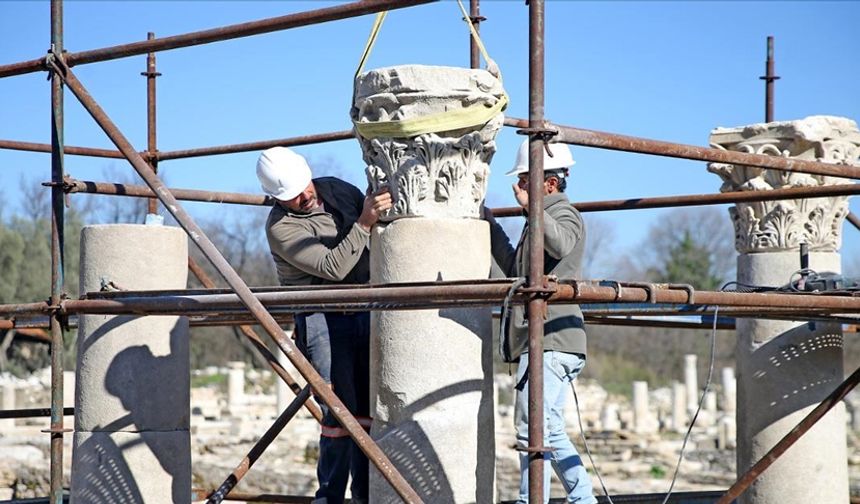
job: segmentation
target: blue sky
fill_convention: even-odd
[[[775,36],[776,74],[775,119],[798,119],[815,114],[832,114],[860,120],[859,2],[595,2],[547,1],[546,117],[560,124],[703,146],[716,126],[738,126],[764,121],[764,83],[757,78],[764,73],[766,36]],[[158,53],[158,140],[161,151],[245,142],[348,129],[352,78],[373,17],[365,17]],[[165,36],[328,6],[333,2],[73,1],[65,2],[65,47],[73,52],[145,39],[148,31]],[[719,178],[706,171],[705,163],[577,147],[570,197],[578,201],[718,192]],[[448,1],[390,12],[366,68],[413,63],[468,67],[468,36],[455,3]],[[80,80],[139,150],[146,146],[145,55],[74,68]],[[500,66],[511,102],[507,115],[528,117],[528,10],[523,1],[484,1],[480,12],[489,19],[480,27],[487,49]],[[49,143],[49,85],[42,73],[0,79],[0,138]],[[163,162],[160,169],[172,187],[258,192],[253,166],[259,153],[249,153]],[[49,3],[45,1],[0,1],[0,65],[42,56],[49,45]],[[2,196],[7,212],[19,208],[18,179],[49,179],[49,155],[0,150]],[[365,178],[358,143],[351,140],[296,149],[318,166],[335,167],[329,171],[363,187]],[[669,210],[642,210],[599,214],[614,227],[619,252],[634,249]],[[499,136],[488,196],[490,206],[513,206],[508,171],[521,138],[507,127]],[[70,145],[111,148],[111,144],[70,93],[66,96],[66,142]],[[128,164],[115,160],[67,156],[66,171],[80,180],[104,180],[104,170],[133,171]],[[849,260],[860,247],[860,232],[846,223],[842,253]],[[193,215],[204,218],[235,208],[200,203],[187,205]],[[854,201],[851,210],[860,214],[860,203]]]

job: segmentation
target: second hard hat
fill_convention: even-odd
[[[302,193],[310,183],[312,178],[311,171],[304,157],[285,147],[272,147],[262,152],[257,163],[256,172],[264,193],[276,199],[284,201],[292,199]]]
[[[551,158],[544,149],[544,171],[557,170],[572,167],[575,163],[571,151],[567,144],[559,143],[547,143],[548,147],[553,156]],[[519,147],[513,168],[505,175],[517,175],[529,172],[529,139],[525,139]]]

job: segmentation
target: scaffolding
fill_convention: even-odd
[[[78,314],[186,315],[193,325],[242,325],[242,332],[297,397],[217,490],[199,490],[195,496],[213,503],[228,500],[304,502],[300,496],[252,496],[231,491],[275,437],[303,406],[319,421],[320,409],[308,399],[312,391],[326,403],[362,450],[405,502],[422,502],[420,498],[279,326],[297,311],[324,311],[389,310],[498,305],[506,296],[514,280],[250,289],[178,201],[202,201],[248,205],[272,205],[271,198],[247,194],[168,188],[156,173],[160,161],[259,150],[274,146],[304,145],[353,138],[352,130],[247,143],[171,151],[158,151],[156,139],[156,52],[243,37],[424,4],[434,0],[368,0],[157,39],[149,32],[147,40],[81,52],[63,50],[63,0],[51,0],[51,41],[47,57],[0,66],[0,77],[47,71],[51,81],[51,145],[0,139],[0,148],[51,153],[51,280],[51,298],[44,302],[0,305],[0,329],[50,327],[52,408],[0,412],[0,418],[51,415],[50,503],[63,503],[63,435],[71,430],[64,427],[63,416],[73,412],[63,406],[63,327],[73,327]],[[513,301],[529,306],[529,375],[542,376],[543,314],[546,303],[630,303],[630,309],[585,310],[590,322],[618,324],[606,315],[642,313],[642,304],[654,305],[643,313],[686,314],[712,314],[716,306],[723,315],[855,322],[860,309],[860,296],[850,295],[698,291],[687,285],[549,278],[543,274],[543,148],[549,138],[567,144],[702,161],[738,164],[784,171],[860,179],[860,167],[737,152],[620,135],[555,124],[544,119],[544,0],[529,0],[529,118],[505,118],[505,125],[530,138],[529,205],[528,212],[530,267],[527,284],[516,289]],[[148,198],[151,213],[159,200],[231,287],[217,290],[202,268],[189,257],[189,268],[205,288],[176,291],[98,292],[70,300],[63,290],[64,198],[70,193],[91,193]],[[72,71],[75,66],[146,54],[147,66],[147,150],[137,152]],[[575,203],[580,211],[622,210],[852,195],[860,193],[857,183],[833,186],[615,200]],[[720,504],[727,504],[742,493],[762,472],[860,381],[859,368],[726,492],[708,494]],[[146,186],[75,180],[64,173],[65,154],[129,160]],[[64,145],[63,90],[67,87],[113,142],[117,150]],[[531,503],[542,502],[543,491],[542,379],[529,379],[529,487]],[[249,325],[260,325],[308,383],[302,389]],[[765,120],[773,120],[773,40],[768,38]],[[470,17],[476,28],[482,20],[478,0],[470,0]],[[520,208],[495,208],[495,216],[520,216]],[[471,68],[479,68],[478,47],[470,40]],[[847,220],[860,230],[860,219],[850,213]]]

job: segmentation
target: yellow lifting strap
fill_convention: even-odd
[[[402,120],[382,121],[369,123],[353,121],[357,133],[367,139],[383,137],[408,138],[428,133],[447,131],[465,128],[484,124],[506,108],[509,101],[506,93],[494,105],[476,104],[466,108]],[[377,14],[358,67],[355,76],[356,80],[361,73],[374,45],[387,11],[383,11]],[[487,52],[461,0],[456,0],[470,30],[471,34],[489,67],[494,65]],[[500,72],[498,77],[501,82]]]

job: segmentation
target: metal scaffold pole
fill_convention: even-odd
[[[543,347],[545,298],[540,295],[544,277],[544,249],[543,192],[544,170],[543,161],[545,136],[537,132],[544,127],[544,0],[530,0],[529,7],[529,125],[530,132],[528,202],[528,240],[529,254],[528,287],[530,291],[527,308],[528,316],[528,409],[529,503],[542,504],[544,492],[544,447],[543,380]]]
[[[146,71],[140,73],[147,78],[147,153],[148,161],[154,173],[157,173],[158,167],[158,160],[156,156],[157,151],[156,106],[156,77],[161,75],[156,69],[156,57],[154,52],[147,53],[147,67]],[[158,200],[154,198],[148,200],[148,213],[153,214],[157,213]],[[153,40],[155,36],[153,32],[148,32],[147,36],[147,40]]]
[[[51,255],[52,261],[50,306],[57,309],[62,299],[64,284],[64,192],[62,186],[64,171],[63,147],[64,139],[64,116],[63,81],[60,75],[51,73],[51,143],[52,147],[51,228]],[[53,504],[63,504],[63,440],[64,435],[63,420],[63,379],[64,341],[60,310],[54,309],[51,313],[51,378],[52,382],[51,399],[50,450],[50,499]],[[61,56],[63,49],[63,0],[51,0],[51,51],[48,58]]]

